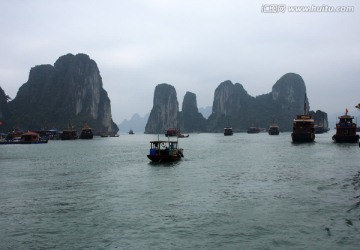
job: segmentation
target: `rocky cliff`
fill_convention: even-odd
[[[257,106],[255,104],[255,98],[250,96],[245,90],[241,84],[237,83],[234,84],[228,80],[223,82],[215,89],[212,113],[208,119],[207,130],[209,132],[222,132],[224,127],[229,124],[238,130],[241,128],[247,127],[248,125],[247,119],[254,120],[254,110]]]
[[[206,120],[203,116],[198,110],[196,96],[194,93],[190,92],[186,92],[186,93],[183,100],[182,106],[182,110],[180,113],[180,118],[179,118],[181,126],[181,131],[189,133],[192,132],[198,132],[203,131],[206,125]]]
[[[179,126],[178,121],[179,106],[178,105],[177,96],[175,88],[171,85],[163,83],[156,86],[154,93],[153,106],[149,118],[145,127],[145,134],[161,134],[165,133],[166,129],[172,127],[176,128]]]
[[[80,130],[83,124],[87,123],[93,128],[95,132],[101,132],[116,133],[118,130],[117,125],[112,121],[110,101],[106,92],[103,88],[102,80],[96,62],[90,59],[88,55],[82,54],[73,55],[69,53],[59,58],[54,65],[42,65],[33,67],[30,71],[29,78],[27,82],[21,86],[14,100],[9,103],[12,115],[11,116],[12,123],[17,126],[28,129],[35,129],[56,127],[62,129],[71,125]]]
[[[220,132],[228,121],[235,131],[245,131],[248,127],[253,126],[267,128],[270,123],[274,122],[278,123],[281,129],[285,131],[291,131],[292,119],[298,114],[302,114],[304,109],[304,99],[306,91],[306,86],[301,76],[293,73],[288,73],[283,76],[273,85],[271,93],[265,94],[255,97],[250,96],[239,83],[234,84],[229,81],[221,83],[215,91],[213,106],[213,112],[208,121],[207,131],[212,132]],[[309,107],[307,99],[307,107]]]
[[[8,102],[7,104],[8,98],[3,89],[0,86],[0,126],[3,126],[5,125],[7,119],[8,111]],[[0,128],[1,131],[1,127]]]
[[[182,107],[182,110],[178,115],[176,93],[174,87],[167,85],[158,86],[155,92],[153,109],[147,124],[146,133],[158,133],[169,127],[180,127],[182,131],[189,132],[223,132],[223,128],[228,125],[232,126],[235,132],[240,132],[245,131],[251,126],[256,126],[262,128],[267,128],[272,123],[277,123],[282,131],[292,131],[292,120],[298,115],[304,113],[304,101],[309,111],[309,103],[306,97],[306,87],[304,82],[300,75],[293,73],[288,73],[283,76],[274,84],[270,93],[265,94],[254,97],[250,96],[240,83],[233,83],[228,80],[221,83],[215,90],[212,109],[212,113],[207,120],[198,112],[196,101],[196,95],[190,92],[186,93]],[[315,117],[316,122],[319,116],[322,122],[325,116],[325,122],[327,125],[327,114],[321,111],[317,111]]]

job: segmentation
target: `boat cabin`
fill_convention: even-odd
[[[183,156],[183,150],[178,148],[178,142],[176,141],[156,140],[158,141],[150,141],[150,150],[149,155],[146,156],[151,160],[156,162],[165,161],[169,161],[180,160]]]
[[[27,132],[22,134],[21,139],[22,141],[27,142],[37,142],[41,139],[40,138],[39,134],[34,132],[29,131]]]
[[[357,124],[353,122],[354,117],[349,115],[348,116],[346,111],[346,114],[342,116],[338,117],[339,121],[336,125],[336,133],[332,138],[335,142],[342,143],[342,142],[355,143],[359,141],[359,136],[356,132],[357,128]]]

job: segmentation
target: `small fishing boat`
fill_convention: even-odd
[[[332,139],[337,143],[357,143],[359,140],[359,136],[356,132],[357,124],[353,122],[354,117],[349,115],[348,114],[348,110],[346,109],[345,115],[343,115],[338,117],[339,121],[336,125],[336,134],[333,135]]]
[[[150,141],[150,151],[148,155],[147,156],[151,161],[156,162],[160,162],[177,161],[182,160],[180,159],[184,157],[182,148],[178,148],[178,141],[162,140],[157,139],[159,140],[154,141]]]
[[[128,134],[133,135],[134,133],[134,132],[131,128],[128,133]]]
[[[189,137],[189,134],[185,135],[186,134],[180,134],[182,133],[178,134],[178,136],[176,137],[181,138],[185,138]]]
[[[82,129],[81,131],[80,138],[81,139],[93,139],[93,135],[92,128],[89,127],[88,124],[85,124]]]

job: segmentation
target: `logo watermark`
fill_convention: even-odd
[[[307,13],[348,13],[356,11],[354,6],[338,6],[322,5],[316,6],[318,5],[297,6],[288,6],[285,4],[263,4],[261,7],[261,12],[264,13],[286,13],[284,12],[293,13],[302,13],[300,12]]]

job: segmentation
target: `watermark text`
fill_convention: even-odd
[[[338,6],[322,5],[318,5],[296,6],[288,6],[285,4],[263,4],[261,7],[261,12],[264,13],[286,13],[284,12],[293,13],[302,13],[300,12],[307,13],[350,13],[355,11],[355,7],[353,6]]]

